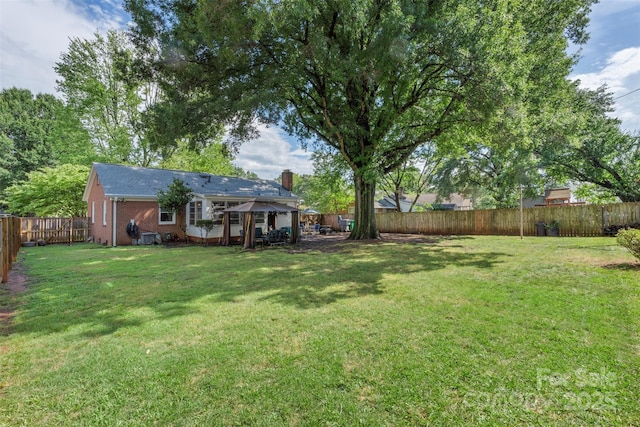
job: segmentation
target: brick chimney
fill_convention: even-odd
[[[282,172],[281,183],[282,187],[289,191],[292,191],[293,187],[293,172],[292,172],[288,169],[287,169]]]

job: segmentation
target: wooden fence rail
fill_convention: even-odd
[[[89,218],[83,217],[49,218],[29,217],[27,218],[21,218],[21,231],[20,236],[22,242],[25,242],[42,240],[47,243],[64,243],[83,242],[87,240],[89,236]]]
[[[494,210],[447,211],[432,211],[409,213],[376,213],[376,221],[379,232],[442,235],[520,235],[520,209],[496,209]],[[524,235],[531,236],[536,235],[536,224],[540,222],[549,223],[556,220],[559,224],[559,235],[581,237],[602,236],[605,227],[616,225],[624,226],[640,223],[640,203],[621,203],[604,205],[586,205],[530,208],[523,209]],[[322,215],[321,222],[338,229],[338,215]],[[343,215],[343,218],[352,218],[352,215]]]
[[[1,275],[0,280],[3,284],[8,281],[8,274],[13,264],[16,260],[18,252],[20,248],[20,219],[15,217],[2,217],[0,220],[0,257]]]

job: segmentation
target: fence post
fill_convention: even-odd
[[[5,219],[0,217],[0,267],[1,265],[0,274],[0,283],[6,283],[5,276],[5,258],[4,239]]]

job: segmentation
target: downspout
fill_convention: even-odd
[[[113,213],[112,218],[113,216],[112,235],[113,233],[112,240],[112,247],[116,247],[117,232],[116,228],[117,224],[117,203],[118,199],[119,198],[115,197],[111,200],[113,200],[113,210],[112,208]]]

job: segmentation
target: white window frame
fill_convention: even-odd
[[[229,223],[232,225],[237,225],[241,224],[240,219],[240,213],[238,212],[230,212],[229,219]],[[226,204],[226,208],[235,207],[233,206],[237,206],[242,203],[240,202],[228,202],[227,200]]]
[[[204,219],[203,214],[206,209],[206,200],[193,200],[189,203],[188,208],[188,217],[189,215],[188,225],[195,226],[197,220]],[[199,209],[197,206],[198,202],[200,204]],[[199,217],[197,216],[199,212]],[[194,206],[193,208],[192,210],[192,206]]]
[[[210,212],[211,218],[214,222],[215,225],[222,225],[223,221],[223,214],[222,210],[226,209],[226,202],[222,201],[212,201],[211,203]]]
[[[95,201],[92,201],[91,204],[91,223],[94,224],[95,224]]]
[[[102,224],[103,226],[107,226],[107,200],[103,200],[102,219]]]
[[[171,212],[168,210],[166,210],[159,206],[158,211],[158,221],[159,225],[175,225],[176,223],[176,212]],[[171,220],[165,221],[162,220],[163,213],[164,214],[171,214]]]

